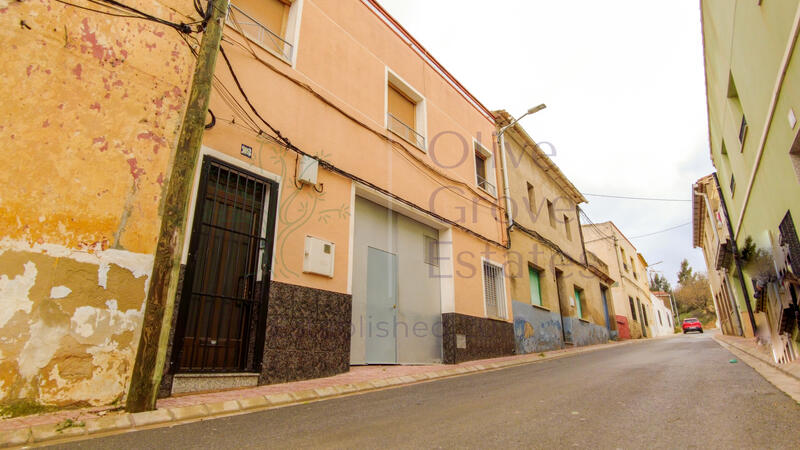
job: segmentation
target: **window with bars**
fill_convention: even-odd
[[[494,264],[488,261],[483,261],[484,296],[487,316],[501,319],[505,319],[505,294],[503,270],[502,266]]]

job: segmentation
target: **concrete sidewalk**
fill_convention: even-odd
[[[159,400],[156,410],[132,414],[110,407],[80,409],[0,420],[0,447],[7,447],[77,438],[88,435],[104,435],[209,418],[315,401],[323,399],[479,372],[555,359],[648,340],[628,340],[618,342],[539,353],[465,362],[457,365],[389,366],[352,366],[349,372],[330,377],[250,388],[176,396]]]
[[[716,342],[738,357],[738,359],[750,366],[776,387],[800,403],[800,359],[786,364],[779,364],[775,362],[768,348],[757,344],[755,338],[747,338],[715,334],[713,337]]]

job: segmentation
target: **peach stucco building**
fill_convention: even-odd
[[[216,123],[205,132],[191,203],[182,284],[162,394],[209,388],[207,373],[216,372],[214,386],[281,382],[346,372],[350,364],[445,363],[514,353],[510,300],[504,267],[506,238],[502,212],[497,203],[498,170],[493,144],[494,116],[373,0],[234,0],[226,24],[210,107]],[[210,277],[214,269],[228,272]]]

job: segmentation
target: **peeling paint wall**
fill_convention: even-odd
[[[5,88],[0,106],[0,259],[0,403],[23,399],[53,405],[98,405],[123,399],[135,355],[160,219],[160,204],[185,105],[195,61],[187,46],[174,30],[153,22],[109,16],[75,8],[50,0],[0,2],[0,39],[4,58],[0,70]],[[196,15],[189,0],[142,0],[125,2],[154,16],[179,23]]]

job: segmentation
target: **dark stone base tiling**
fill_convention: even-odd
[[[269,384],[330,376],[348,371],[350,358],[351,306],[351,295],[277,282],[272,282],[270,286],[266,340],[263,363],[259,384]]]
[[[456,313],[443,313],[442,317],[443,323],[443,357],[444,363],[455,364],[471,360],[513,355],[515,351],[514,327],[512,323],[498,320],[477,317]],[[457,348],[457,335],[466,335],[466,348]]]
[[[255,332],[250,333],[248,367],[261,368],[258,385],[325,377],[349,371],[351,316],[351,295],[271,281],[270,289],[263,360],[256,358],[252,351],[255,346]],[[174,374],[170,369],[170,364],[185,267],[181,266],[179,281],[163,376],[159,387],[158,398],[171,396]],[[255,330],[257,323],[252,323],[250,329]]]

